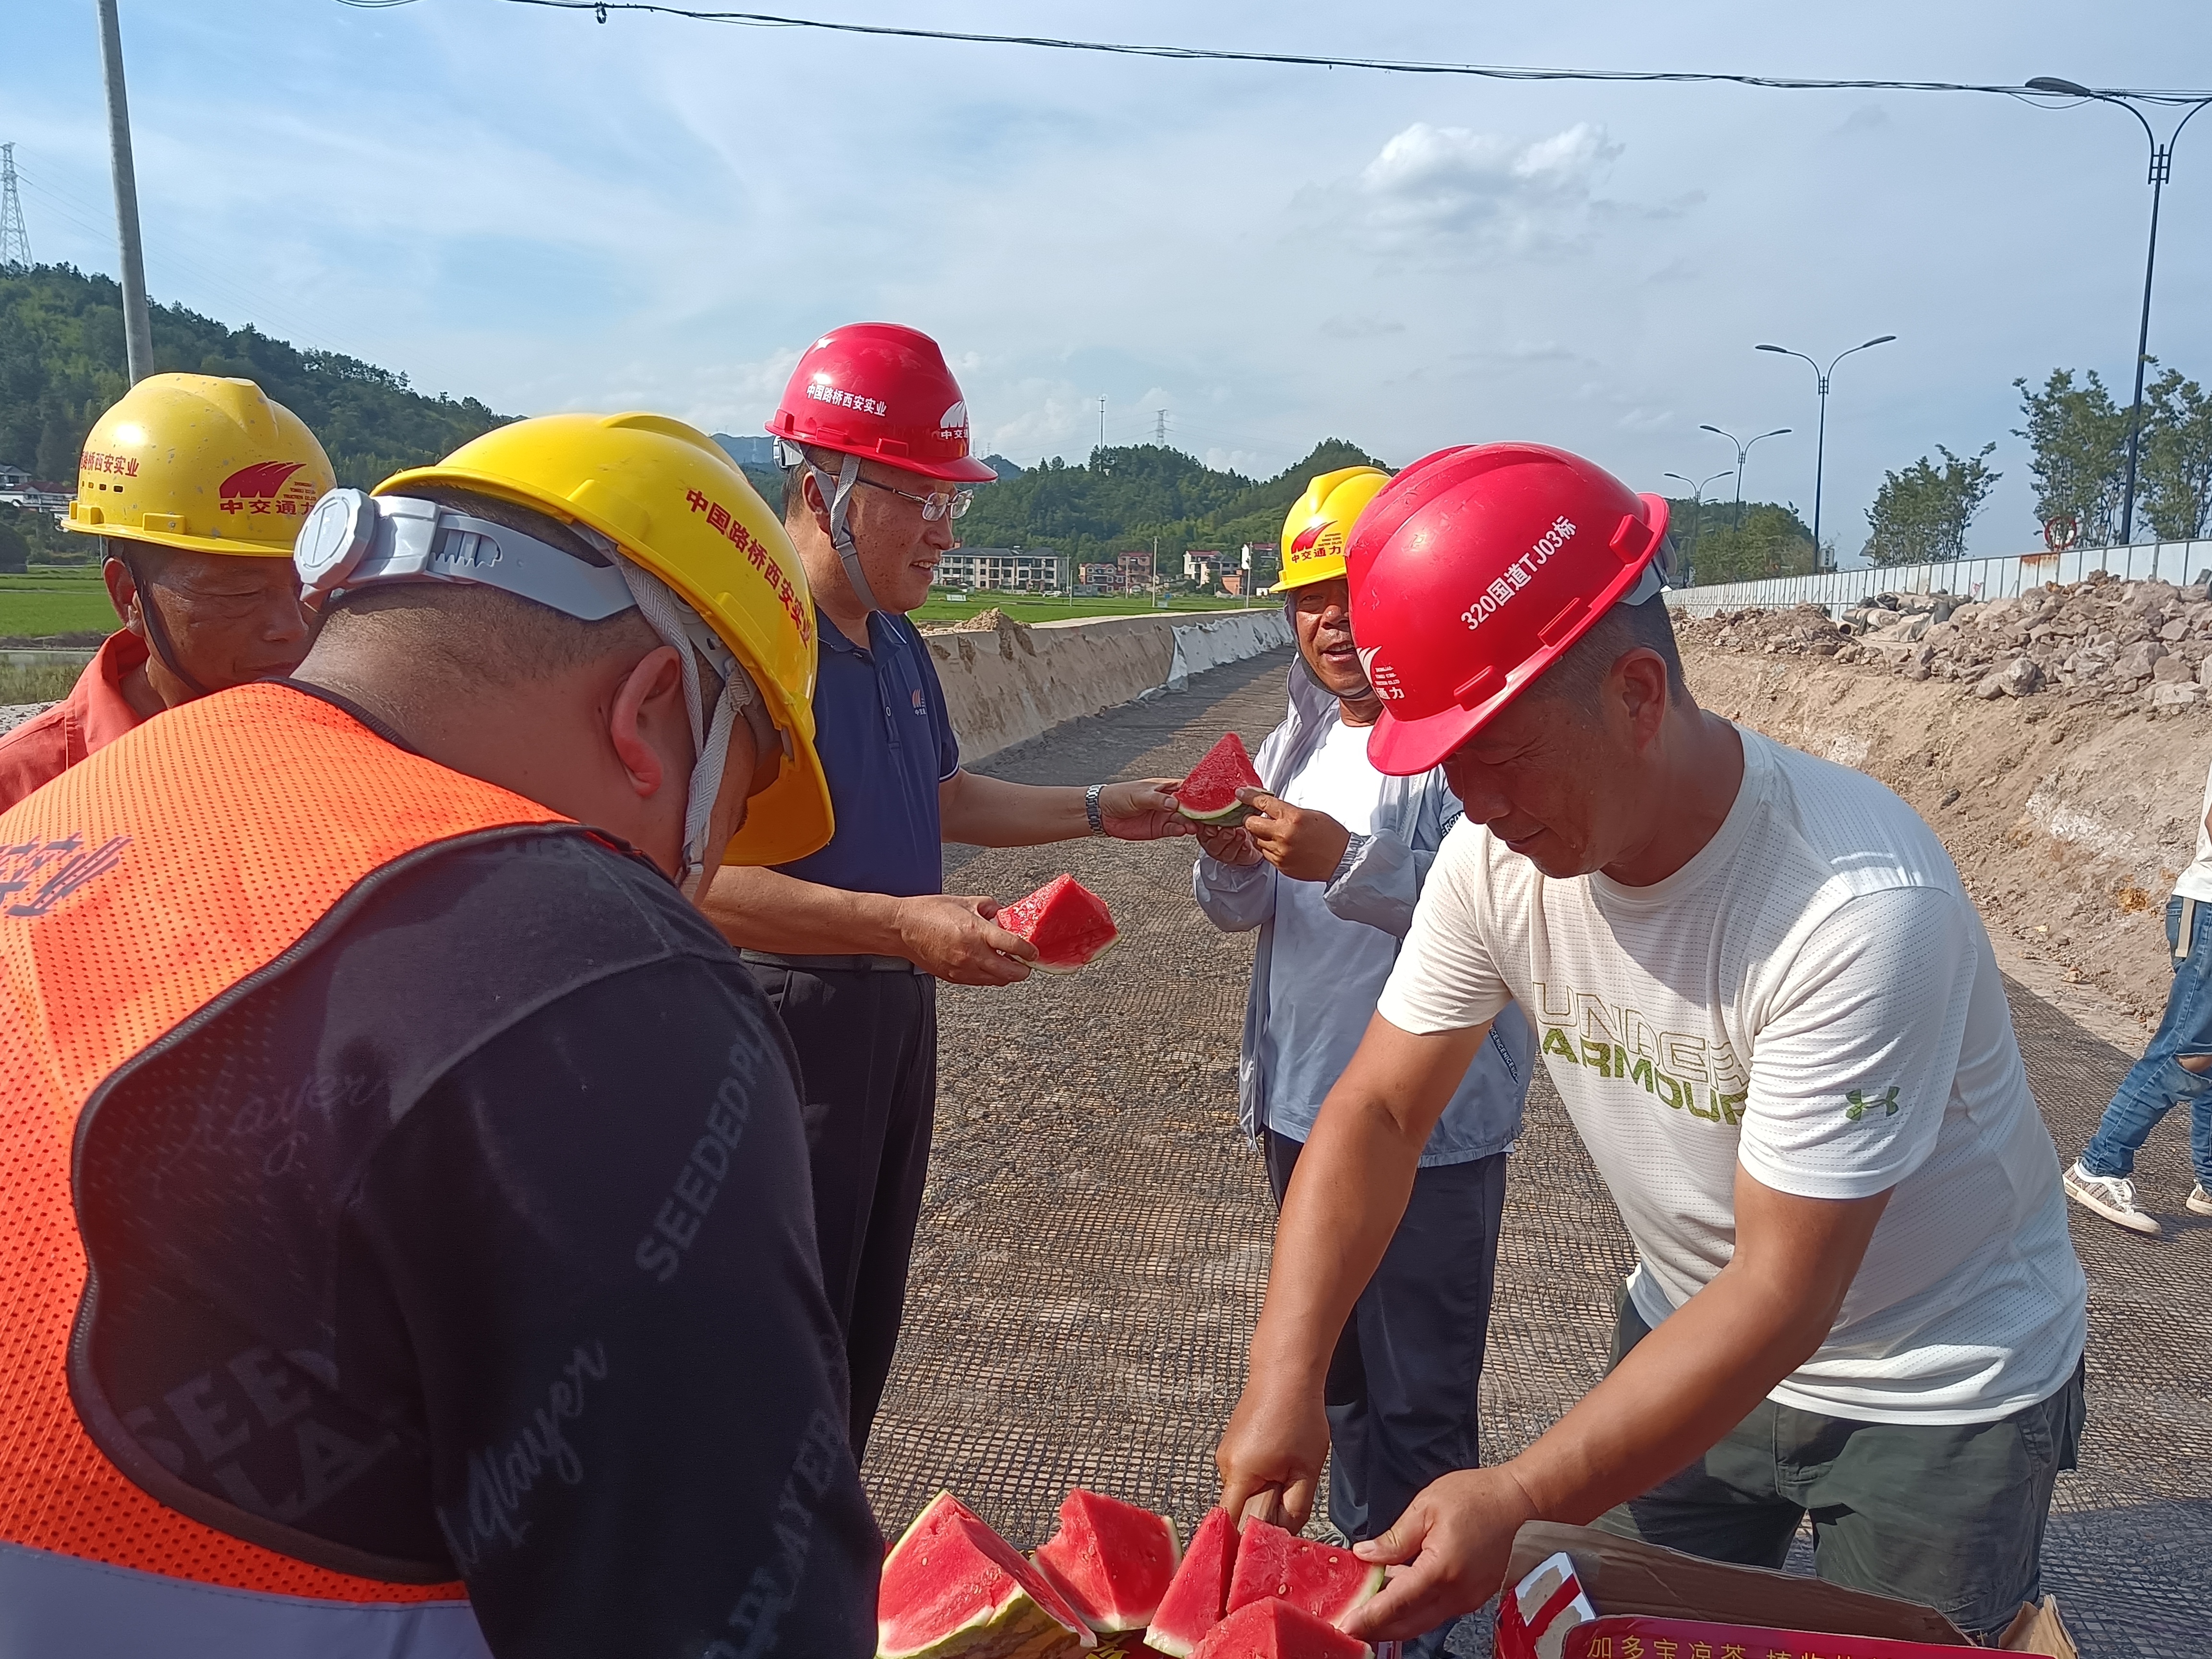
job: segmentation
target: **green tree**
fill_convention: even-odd
[[[2094,370],[2088,370],[2077,387],[2071,370],[2053,369],[2041,391],[2030,391],[2026,378],[2016,379],[2027,424],[2013,433],[2031,443],[2030,469],[2036,480],[2036,511],[2040,522],[2069,519],[2077,522],[2079,544],[2094,548],[2111,545],[2116,536],[2124,477],[2130,410],[2116,405]]]
[[[2190,540],[2203,535],[2212,517],[2212,398],[2177,370],[2167,369],[2146,388],[2144,428],[2139,464],[2141,507],[2154,533],[2162,541]]]
[[[0,522],[0,573],[22,573],[27,568],[29,544],[21,532],[6,522]]]
[[[1792,506],[1754,501],[1743,503],[1739,518],[1733,499],[1698,502],[1686,498],[1670,501],[1670,532],[1675,544],[1678,566],[1686,564],[1696,586],[1810,573],[1816,569],[1811,532]]]
[[[1870,563],[1882,567],[1954,560],[1963,556],[1966,532],[2002,475],[1988,467],[1986,459],[1996,447],[1993,441],[1973,457],[1962,458],[1938,445],[1945,464],[1940,471],[1924,456],[1905,471],[1887,472],[1868,514],[1872,532],[1863,552]]]
[[[426,464],[508,419],[474,399],[427,396],[412,389],[406,376],[343,355],[298,349],[247,327],[235,330],[177,306],[155,305],[150,311],[155,369],[251,378],[306,422],[329,453],[340,483],[368,487],[403,467]],[[119,289],[112,280],[63,264],[0,270],[0,460],[25,467],[41,481],[71,482],[85,434],[93,421],[127,388]]]

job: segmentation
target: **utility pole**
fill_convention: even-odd
[[[29,266],[32,262],[30,244],[20,201],[18,181],[13,158],[14,143],[0,143],[0,267]]]
[[[2131,100],[2123,95],[2096,90],[2057,77],[2033,77],[2025,84],[2033,91],[2106,102],[2127,110],[2141,124],[2150,146],[2148,180],[2153,191],[2138,337],[2120,538],[2121,545],[2131,544],[2142,427],[2142,402],[2160,209],[2163,185],[2170,180],[2173,148],[2182,131],[2212,100],[2197,100],[2162,143],[2148,119]]]
[[[133,385],[152,373],[150,330],[117,3],[117,0],[97,0],[111,144],[111,160],[118,220],[128,378]]]
[[[1757,344],[1754,349],[1805,360],[1816,374],[1816,392],[1819,401],[1819,435],[1816,441],[1815,512],[1813,525],[1816,571],[1823,568],[1824,553],[1821,538],[1821,506],[1824,476],[1825,410],[1834,367],[1846,356],[1895,340],[1896,336],[1885,334],[1837,355],[1824,369],[1815,359],[1802,353],[1770,343]]]
[[[1108,400],[1106,395],[1102,394],[1099,399],[1101,408],[1099,447],[1103,449],[1106,441],[1106,414]]]
[[[1722,436],[1735,447],[1735,497],[1731,532],[1740,532],[1743,471],[1749,451],[1757,442],[1771,436],[1787,434],[1790,428],[1778,428],[1759,434],[1747,441],[1740,440],[1733,434],[1710,423],[1701,423],[1699,429]]]

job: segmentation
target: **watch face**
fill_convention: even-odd
[[[311,587],[336,586],[356,562],[368,544],[364,530],[374,528],[374,507],[360,491],[340,489],[325,495],[302,522],[295,539],[293,560],[301,580]]]

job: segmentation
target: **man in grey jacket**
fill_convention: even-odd
[[[1288,715],[1261,747],[1255,763],[1267,789],[1242,792],[1252,811],[1242,827],[1201,827],[1194,892],[1206,917],[1225,932],[1261,931],[1239,1057],[1240,1105],[1244,1127],[1260,1141],[1279,1206],[1320,1105],[1358,1044],[1410,926],[1424,877],[1461,809],[1438,769],[1416,778],[1386,777],[1367,762],[1364,739],[1381,708],[1352,644],[1342,537],[1385,475],[1364,467],[1317,477],[1285,525],[1281,582],[1300,653],[1290,673]],[[1516,1007],[1506,1008],[1424,1149],[1412,1197],[1390,1247],[1346,1324],[1329,1365],[1324,1392],[1331,1438],[1330,1522],[1351,1540],[1386,1531],[1416,1492],[1441,1474],[1480,1463],[1477,1394],[1490,1311],[1508,1152],[1518,1133],[1534,1047],[1530,1028]],[[1406,1646],[1407,1656],[1442,1654],[1446,1630]]]

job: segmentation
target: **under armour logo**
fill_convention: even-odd
[[[1851,1121],[1858,1121],[1869,1110],[1878,1107],[1883,1109],[1884,1115],[1895,1115],[1899,1109],[1897,1098],[1899,1088],[1892,1085],[1883,1095],[1868,1099],[1860,1090],[1855,1089],[1848,1092],[1845,1115]]]

